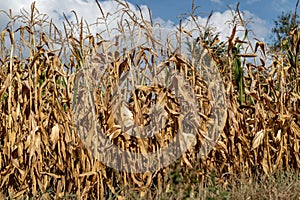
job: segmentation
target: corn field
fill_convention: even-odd
[[[258,40],[253,47],[246,33],[243,40],[236,39],[237,28],[247,28],[238,8],[233,23],[232,34],[228,36],[228,41],[221,43],[212,35],[207,36],[207,27],[200,26],[193,15],[190,19],[196,24],[192,33],[179,26],[173,41],[169,40],[165,42],[154,33],[157,27],[151,20],[145,20],[141,14],[132,12],[126,3],[118,1],[120,8],[119,12],[126,20],[120,21],[117,30],[111,30],[93,35],[83,18],[71,23],[66,17],[62,31],[45,15],[41,14],[33,3],[30,11],[14,16],[10,12],[6,13],[11,21],[1,32],[0,49],[0,108],[1,112],[0,129],[0,198],[21,199],[39,198],[44,199],[116,199],[135,198],[131,194],[135,194],[138,198],[159,199],[163,193],[169,190],[171,182],[176,182],[176,177],[185,177],[183,183],[192,188],[198,186],[205,187],[212,173],[216,182],[226,188],[230,188],[234,179],[244,178],[250,181],[258,175],[268,177],[277,172],[290,171],[299,173],[300,163],[300,68],[299,61],[300,30],[298,26],[288,35],[291,42],[288,55],[278,52],[269,60],[267,45]],[[182,140],[175,135],[183,125],[179,114],[183,107],[178,106],[179,97],[164,88],[170,79],[173,70],[186,81],[182,82],[178,79],[175,86],[181,91],[182,105],[188,105],[190,97],[189,93],[193,92],[198,106],[197,113],[201,113],[199,118],[190,117],[197,124],[191,146],[171,164],[162,168],[136,172],[128,170],[117,170],[105,164],[105,161],[113,162],[119,159],[114,153],[106,154],[96,147],[105,146],[104,137],[123,150],[143,154],[156,151],[167,146],[173,138],[180,146]],[[147,131],[153,135],[148,138],[130,136],[127,128],[133,124],[145,126],[154,122],[150,120],[149,106],[158,102],[157,120],[164,121],[164,127]],[[125,107],[115,96],[116,91],[125,95],[129,102]],[[181,54],[183,47],[177,44],[185,45],[191,55]],[[103,21],[107,20],[99,3],[99,14]],[[205,144],[207,136],[217,142],[212,145]],[[124,109],[131,111],[126,117],[122,116]],[[144,168],[143,163],[138,163],[136,169]],[[131,80],[123,79],[131,74]],[[128,91],[135,87],[133,94]],[[188,38],[190,46],[184,42]],[[124,49],[126,45],[133,48]],[[182,137],[189,137],[188,133]],[[137,43],[142,44],[131,47]]]

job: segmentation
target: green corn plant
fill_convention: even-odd
[[[232,51],[233,61],[232,63],[234,75],[234,80],[237,85],[238,93],[239,94],[238,99],[240,105],[243,105],[244,99],[245,88],[244,87],[244,74],[241,60],[238,54],[240,54],[240,52],[241,44],[237,44],[236,46],[232,47]]]

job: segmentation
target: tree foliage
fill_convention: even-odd
[[[274,20],[274,23],[276,25],[272,28],[273,38],[273,49],[275,50],[284,49],[282,50],[286,49],[287,46],[289,46],[289,40],[288,42],[289,33],[299,25],[300,21],[299,22],[299,17],[297,13],[298,6],[299,2],[299,0],[297,0],[296,6],[295,7],[295,11],[282,12],[282,14],[278,16],[276,20]]]

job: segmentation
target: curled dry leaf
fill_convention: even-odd
[[[52,128],[50,136],[50,140],[52,143],[52,149],[54,149],[59,139],[59,125],[56,123]]]
[[[255,134],[254,138],[252,142],[252,150],[253,150],[260,146],[263,142],[264,136],[265,136],[265,132],[266,131],[262,130],[256,133]]]

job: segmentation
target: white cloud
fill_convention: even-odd
[[[210,1],[215,3],[222,4],[221,0],[210,0]]]
[[[101,13],[95,1],[93,0],[36,0],[35,6],[39,11],[41,13],[49,15],[53,20],[53,21],[58,27],[62,28],[62,23],[60,23],[64,20],[63,13],[68,17],[69,21],[76,21],[76,17],[72,11],[75,11],[79,20],[82,18],[88,22],[88,24],[95,23],[98,18],[102,17]],[[122,7],[115,1],[108,0],[99,2],[103,11],[105,16],[108,16],[108,22],[111,28],[116,28],[118,20],[114,19],[117,17],[119,20],[121,17],[114,14],[116,12]],[[11,8],[14,15],[19,14],[21,9],[30,10],[30,6],[35,0],[21,0],[23,1],[15,0],[8,1],[0,1],[0,9],[7,11]],[[147,6],[140,6],[143,16],[146,20],[150,19]],[[137,14],[137,16],[140,16],[139,11],[133,4],[128,3],[130,10]],[[99,31],[105,29],[105,25],[103,23],[98,25],[97,29],[92,27],[92,30],[97,30]],[[3,28],[8,21],[8,18],[3,18],[0,21],[1,28],[2,26]],[[128,16],[122,19],[129,18]],[[2,18],[0,13],[0,20]]]
[[[284,0],[273,0],[271,4],[273,9],[278,12],[280,12],[279,14],[284,11],[285,12],[294,11],[296,3],[296,1]]]
[[[270,33],[271,33],[271,29],[266,21],[258,17],[252,13],[248,11],[244,11],[243,13],[245,18],[250,20],[249,25],[249,29],[253,31],[253,37],[256,37],[261,40],[265,41]]]
[[[246,3],[248,4],[252,4],[257,2],[261,0],[247,0]]]
[[[223,41],[226,41],[229,36],[231,35],[232,29],[233,27],[231,22],[234,17],[234,16],[232,12],[233,11],[227,10],[223,12],[217,12],[213,13],[208,24],[211,27],[215,34],[220,34],[219,39]],[[266,37],[269,32],[269,30],[266,25],[268,23],[262,19],[258,17],[252,13],[248,11],[244,11],[242,14],[243,19],[246,20],[251,18],[251,21],[254,23],[249,23],[247,28],[252,29],[255,34],[256,35],[252,35],[252,38],[255,37],[263,41],[264,41]],[[194,22],[190,22],[193,20],[187,20],[184,24],[187,29],[191,30],[195,28]],[[200,25],[204,27],[206,25],[207,21],[207,17],[199,17],[198,16],[197,21]],[[244,32],[243,32],[241,27],[240,27],[235,35],[241,38],[244,36]]]
[[[63,12],[68,16],[70,21],[75,21],[75,15],[71,11],[75,11],[79,19],[82,17],[89,23],[93,23],[101,14],[97,5],[94,0],[36,0],[36,6],[40,12],[49,15],[57,25],[63,20]],[[231,35],[232,27],[229,22],[233,17],[230,9],[223,12],[216,12],[211,16],[210,23],[211,27],[214,27],[215,33],[220,33],[220,40],[226,40]],[[249,11],[244,11],[243,17],[248,18],[252,18],[253,23],[249,23],[249,28],[254,30],[257,38],[264,40],[268,32],[266,22]],[[0,8],[7,10],[11,7],[14,14],[18,14],[21,9],[29,10],[31,3],[35,0],[11,0],[9,1],[0,1]],[[101,1],[100,3],[104,13],[106,15],[112,14],[118,11],[122,7],[115,1],[106,0],[108,1]],[[170,21],[166,21],[160,18],[155,18],[153,23],[158,23],[164,30],[164,32],[176,30],[177,25]],[[111,29],[117,26],[117,21],[119,21],[121,16],[108,16],[109,25]],[[187,30],[191,30],[196,28],[195,24],[187,20],[183,22]],[[147,6],[140,6],[143,15],[146,19],[150,19]],[[207,17],[198,17],[197,20],[200,25],[204,26],[207,21]],[[132,4],[128,3],[131,10],[135,12],[139,17],[139,10]],[[103,23],[96,28],[92,28],[94,32],[105,29]],[[3,28],[6,23],[0,20],[1,27]],[[219,0],[210,0],[214,2],[222,2]],[[243,33],[237,33],[242,37]],[[0,13],[0,19],[2,18]],[[256,0],[249,0],[254,1]]]

